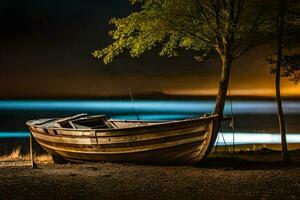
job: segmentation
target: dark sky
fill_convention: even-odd
[[[100,61],[91,56],[93,50],[105,47],[110,40],[106,33],[111,27],[107,22],[113,17],[126,17],[134,8],[125,0],[88,0],[6,0],[1,1],[0,12],[1,29],[0,36],[1,40],[0,51],[0,98],[41,98],[98,97],[112,95],[127,95],[129,86],[136,94],[149,94],[153,92],[162,92],[170,94],[205,95],[214,95],[216,91],[219,72],[218,62],[201,64],[193,60],[191,52],[184,52],[179,58],[167,58],[158,56],[156,51],[150,52],[138,59],[129,58],[127,53],[117,58],[112,64],[106,66]],[[232,94],[239,95],[273,95],[273,76],[269,74],[269,68],[264,60],[265,52],[269,50],[265,47],[249,52],[250,56],[245,56],[236,62],[233,69],[232,83]],[[288,95],[296,93],[300,94],[300,88],[286,82],[283,85],[283,93]]]

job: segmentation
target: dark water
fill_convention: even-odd
[[[137,100],[133,103],[129,100],[100,100],[86,101],[78,100],[74,101],[56,100],[0,100],[0,141],[2,147],[6,146],[11,141],[26,141],[29,134],[25,122],[31,119],[55,117],[62,117],[79,113],[98,114],[105,114],[112,118],[125,119],[132,119],[153,120],[171,120],[195,117],[212,112],[215,104],[213,100]],[[225,108],[225,114],[230,116],[233,114],[235,126],[234,132],[235,134],[235,143],[245,144],[260,143],[279,143],[278,127],[276,115],[276,105],[274,101],[256,101],[236,100],[231,102],[227,102]],[[300,143],[300,101],[286,101],[284,104],[284,110],[287,121],[287,128],[289,133],[288,142]],[[232,143],[233,135],[232,131],[225,122],[223,129],[225,142],[228,144]],[[219,143],[223,144],[224,140]]]

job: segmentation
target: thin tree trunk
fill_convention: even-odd
[[[218,94],[217,95],[215,109],[213,113],[219,115],[219,117],[214,121],[213,126],[213,133],[212,137],[210,141],[209,150],[208,148],[206,157],[207,156],[209,152],[210,152],[217,137],[219,130],[221,126],[221,121],[223,117],[223,113],[225,104],[226,96],[228,88],[231,70],[232,62],[231,56],[229,54],[226,56],[221,56],[222,60],[222,67],[221,76],[219,82]]]
[[[218,96],[217,94],[215,109],[213,113],[216,114],[220,115],[220,117],[223,117],[223,114],[226,97],[228,87],[229,83],[231,68],[232,62],[230,58],[228,58],[224,57],[222,60],[222,68],[221,77],[219,81]]]
[[[219,117],[217,121],[215,122],[214,127],[215,130],[213,131],[216,133],[218,132],[221,126],[221,121],[223,117],[223,113],[226,99],[226,96],[228,88],[231,70],[231,68],[232,62],[230,54],[226,56],[222,57],[222,69],[221,76],[219,82],[218,93],[217,95],[215,108],[213,114],[215,114],[219,115]],[[215,134],[215,137],[217,137],[217,134]],[[214,137],[213,141],[215,139]]]
[[[276,97],[278,113],[278,119],[281,137],[282,151],[282,156],[283,160],[285,163],[289,163],[290,161],[288,154],[287,142],[286,137],[286,133],[285,120],[282,107],[281,93],[280,90],[280,75],[281,71],[282,45],[283,30],[284,22],[284,14],[286,2],[285,4],[284,0],[279,0],[280,4],[278,12],[277,27],[278,32],[277,45],[277,52],[276,73],[275,83],[276,87]]]

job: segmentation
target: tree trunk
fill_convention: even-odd
[[[225,104],[226,96],[228,88],[232,64],[232,58],[231,54],[228,54],[224,55],[220,55],[222,60],[222,67],[221,76],[219,82],[218,94],[217,95],[215,109],[213,113],[213,114],[217,114],[220,116],[214,121],[213,128],[213,133],[210,143],[208,151],[209,153],[213,146],[218,134],[219,130],[221,126],[221,121],[223,117],[223,113]]]
[[[218,132],[221,126],[221,119],[223,118],[223,114],[226,98],[226,96],[228,88],[230,76],[232,61],[230,54],[225,56],[222,56],[222,67],[221,76],[219,82],[218,93],[217,95],[215,108],[213,114],[218,114],[219,116],[218,120],[215,122],[214,126],[215,132]],[[217,134],[215,134],[215,137],[217,137]]]
[[[216,114],[220,115],[220,117],[223,117],[223,114],[226,97],[228,87],[229,83],[231,68],[232,62],[230,56],[227,56],[222,58],[222,69],[221,76],[219,82],[218,94],[217,95],[215,109],[213,113]]]
[[[290,161],[288,154],[287,142],[286,137],[286,131],[284,114],[283,113],[280,86],[281,70],[282,48],[282,44],[284,20],[284,14],[286,2],[283,2],[286,0],[279,0],[278,16],[277,21],[277,29],[278,33],[277,40],[277,52],[276,73],[275,83],[276,89],[276,97],[278,113],[278,119],[280,132],[281,136],[282,152],[282,157],[284,162],[288,164]]]

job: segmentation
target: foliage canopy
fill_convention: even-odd
[[[98,58],[103,58],[104,63],[106,64],[112,61],[114,57],[120,54],[125,50],[129,50],[131,57],[138,57],[146,51],[150,50],[159,44],[161,45],[160,55],[170,57],[178,55],[178,50],[182,49],[194,51],[194,58],[200,61],[209,59],[218,54],[222,57],[227,53],[231,54],[231,59],[237,58],[247,50],[259,43],[257,35],[262,37],[269,25],[263,20],[266,16],[264,6],[256,7],[257,1],[237,0],[139,0],[129,0],[133,4],[137,4],[140,9],[124,18],[115,18],[110,21],[116,28],[108,33],[113,38],[114,42],[102,50],[98,50],[94,51],[93,55]]]
[[[293,49],[299,45],[299,41],[298,37],[300,33],[300,1],[296,0],[286,0],[282,2],[286,5],[284,5],[286,11],[284,12],[283,21],[283,29],[281,34],[282,46],[284,50],[281,55],[280,76],[290,78],[288,79],[296,84],[300,81],[300,57],[299,50],[294,51]],[[269,63],[275,65],[271,67],[271,73],[276,73],[276,66],[278,54],[278,50],[277,43],[271,40],[271,46],[276,53],[275,53],[265,58]],[[278,8],[282,9],[280,5],[280,1],[277,1],[276,3],[269,5],[269,9],[275,11],[272,16],[278,16]],[[269,30],[278,33],[278,19],[271,20],[273,29]],[[276,45],[272,45],[272,41]]]
[[[300,54],[293,54],[291,55],[284,55],[282,56],[281,65],[280,71],[281,77],[287,77],[288,79],[296,84],[300,81]],[[270,56],[265,59],[271,64],[273,64],[275,65],[277,61],[276,56],[276,55],[274,56]],[[271,69],[271,73],[275,74],[276,70],[276,67],[272,67]]]

